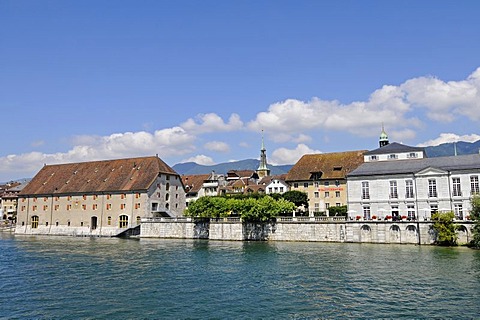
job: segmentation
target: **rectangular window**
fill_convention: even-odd
[[[135,203],[135,209],[139,209],[140,207],[140,203]]]
[[[370,160],[374,161],[379,159],[377,157],[376,155],[372,155],[371,157],[370,155]]]
[[[112,216],[108,216],[107,219],[107,224],[110,225],[111,225],[112,218],[110,217]]]
[[[336,198],[339,198],[341,196],[340,191],[336,191],[335,194]]]
[[[314,181],[314,185],[317,189],[319,187],[319,183],[317,180],[315,183]]]
[[[417,158],[417,153],[413,152],[411,153],[409,153],[407,157],[408,158],[412,159],[413,158]]]
[[[367,200],[365,199],[370,199],[369,192],[369,182],[365,182],[367,181],[363,182],[362,183],[362,199]]]
[[[395,181],[390,181],[390,198],[392,199],[396,199],[398,198],[398,194],[397,181],[393,180]]]
[[[59,201],[59,197],[57,196],[55,196],[55,201]]]
[[[68,203],[67,208],[68,211],[71,210],[72,206],[73,205],[69,204]]]
[[[47,211],[48,209],[48,205],[44,205],[43,207],[43,211]]]
[[[460,178],[456,177],[457,178],[452,178],[453,188],[453,196],[457,196],[457,197],[462,195],[461,192],[461,185]]]
[[[272,193],[272,187],[269,187],[268,189],[269,193]]]
[[[44,197],[44,200],[45,202],[48,201],[48,197]]]
[[[325,193],[325,198],[328,198],[329,197],[329,193],[327,190]]]
[[[72,196],[67,196],[67,200],[69,200],[69,202],[72,198]]]
[[[98,205],[97,204],[93,204],[92,207],[93,210],[97,210],[98,209]]]
[[[59,210],[59,206],[57,203],[54,207],[54,210],[57,211]]]
[[[111,210],[112,204],[108,203],[107,205],[106,203],[106,210]]]
[[[319,192],[314,192],[314,196],[315,198],[319,198]]]
[[[430,205],[431,214],[433,214],[437,212],[438,212],[438,205],[437,205],[431,204],[433,205]]]
[[[84,212],[87,208],[87,205],[85,204],[82,205],[82,209]]]
[[[32,208],[32,211],[37,211],[37,207],[35,204]]]
[[[83,195],[83,200],[86,200],[87,199],[87,195]]]
[[[306,183],[304,183],[304,188],[308,188],[308,184],[309,186],[308,182]]]
[[[111,194],[107,194],[106,196],[107,200],[110,199],[111,199]]]
[[[298,186],[298,183],[294,183],[294,188],[298,188],[299,184]]]
[[[325,203],[325,208],[328,209],[329,209],[330,205],[329,203]]]
[[[93,200],[97,200],[98,196],[99,195],[93,195]]]
[[[336,203],[336,205],[337,207],[341,206],[341,203]]]
[[[397,154],[391,154],[387,157],[392,160],[394,159],[397,159],[398,158]]]
[[[364,206],[363,209],[363,215],[365,220],[370,220],[370,206]]]
[[[472,176],[470,177],[471,189],[471,194],[478,194],[480,193],[479,186],[479,181],[478,176]]]
[[[329,185],[329,181],[325,181],[324,184],[325,187],[328,187]]]
[[[407,205],[407,213],[408,219],[413,220],[415,220],[415,206],[413,205]]]
[[[463,220],[463,205],[461,204],[454,204],[454,210],[455,218],[461,220]]]
[[[434,179],[430,179],[428,180],[429,188],[429,197],[434,198],[436,198],[438,196],[437,191],[436,180]]]
[[[121,210],[125,210],[126,206],[126,204],[120,204],[120,208]]]
[[[125,199],[126,198],[126,194],[121,194],[121,199]]]
[[[414,198],[413,183],[413,181],[411,180],[406,180],[406,198]]]
[[[314,212],[319,212],[320,204],[319,203],[315,203],[314,206]]]
[[[25,211],[25,206],[22,206],[21,209],[21,211]]]
[[[280,193],[283,193],[284,191],[284,187],[280,187]]]

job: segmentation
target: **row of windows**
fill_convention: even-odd
[[[123,193],[119,195],[121,199],[126,199],[127,195],[128,194]],[[98,195],[95,194],[91,195],[91,196],[93,200],[97,200],[98,199]],[[112,198],[112,194],[107,194],[105,195],[107,200]],[[140,198],[141,194],[139,193],[135,193],[135,197],[136,199]],[[60,197],[59,196],[55,196],[54,199],[54,201],[59,201],[60,199]],[[88,195],[84,195],[82,196],[83,200],[87,200],[88,199]],[[33,197],[32,200],[33,202],[37,202],[38,200],[38,198],[37,197]],[[72,196],[66,196],[66,198],[68,201],[72,200]],[[48,201],[49,197],[43,197],[43,201],[45,202]],[[26,200],[26,198],[22,198],[22,200],[20,201],[25,202]]]
[[[128,226],[128,216],[126,215],[120,215],[119,220],[119,228],[127,228]],[[31,219],[31,228],[38,228],[40,221],[39,216],[32,216]],[[92,217],[91,220],[91,229],[93,230],[97,228],[97,217]],[[112,217],[108,215],[107,220],[107,225],[111,226],[112,222]],[[141,219],[138,215],[136,219],[137,224],[140,224]],[[67,221],[67,226],[71,225],[70,221]],[[58,220],[55,224],[57,227],[59,224]],[[81,221],[80,226],[82,226],[85,224]],[[44,225],[48,226],[48,220]],[[24,222],[22,222],[22,227],[24,224]]]
[[[410,159],[414,159],[418,157],[418,154],[414,152],[407,154],[407,158]],[[386,157],[390,160],[394,160],[399,158],[398,154],[390,154]],[[379,160],[379,157],[376,155],[372,155],[371,157],[370,155],[370,160],[376,161],[374,160]]]
[[[308,188],[310,184],[311,185],[314,185],[314,187],[319,188],[321,183],[317,181],[316,181],[312,183],[314,184],[308,182],[304,182],[303,185],[304,188]],[[323,186],[328,187],[332,184],[331,183],[330,181],[324,181],[323,184]],[[338,187],[340,185],[340,181],[338,180],[333,181],[334,185]],[[293,185],[294,188],[298,188],[300,184],[295,182]]]
[[[438,197],[437,187],[437,183],[436,179],[428,179],[428,197],[433,198]],[[461,185],[460,177],[452,178],[452,196],[462,196]],[[479,184],[479,180],[478,176],[470,176],[470,190],[471,194],[480,194]],[[414,198],[413,180],[405,180],[405,198]],[[394,199],[398,198],[398,190],[397,181],[393,180],[389,182],[390,184],[389,196]],[[369,181],[363,181],[362,184],[362,199],[367,200],[365,199],[370,199]]]
[[[327,198],[331,197],[330,196],[330,192],[329,191],[325,191],[324,193],[324,197]],[[339,191],[335,191],[335,197],[337,198],[341,197],[341,192]],[[320,194],[319,192],[314,192],[314,196],[315,198],[319,198]]]
[[[320,208],[320,203],[314,203],[314,210],[315,212],[319,212]],[[330,207],[330,203],[325,203],[325,209],[329,209]],[[337,203],[334,205],[338,207],[341,206],[341,203]]]
[[[463,208],[463,204],[457,203],[454,206],[454,214],[456,219],[462,220],[465,218]],[[415,205],[407,205],[406,212],[407,213],[405,217],[409,219],[414,220],[417,218],[415,212]],[[391,207],[390,214],[394,220],[396,218],[401,218],[399,208],[399,207],[395,205]],[[368,220],[372,218],[370,206],[363,206],[363,218]],[[430,213],[432,214],[438,212],[438,205],[433,203],[430,207]]]
[[[106,204],[106,210],[112,210],[112,205],[113,204],[110,203]],[[68,211],[72,210],[72,205],[67,203],[66,208],[67,212]],[[141,205],[140,203],[135,203],[134,208],[136,209],[140,209]],[[98,206],[97,204],[93,204],[92,206],[92,210],[98,210]],[[121,210],[125,210],[126,208],[126,204],[120,204],[120,208]],[[38,210],[38,206],[37,205],[33,205],[32,207],[32,211],[36,211]],[[57,211],[61,208],[60,207],[58,204],[54,205],[54,210]],[[48,205],[43,205],[43,211],[47,211],[48,209]],[[88,205],[84,204],[82,206],[82,210],[87,210],[87,206]],[[25,211],[26,210],[26,206],[21,206],[21,211]]]

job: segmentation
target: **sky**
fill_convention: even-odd
[[[269,164],[294,164],[303,154],[376,149],[383,125],[391,141],[417,146],[437,145],[446,142],[479,140],[480,106],[480,2],[443,0],[339,1],[259,0],[231,1],[63,0],[0,0],[0,118],[1,122],[0,181],[32,177],[46,164],[157,155],[170,165],[191,161],[207,165],[237,160],[259,158],[263,135]]]

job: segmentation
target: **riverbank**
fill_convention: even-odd
[[[197,220],[188,218],[155,218],[143,219],[140,228],[140,237],[145,238],[207,239],[214,240],[252,241],[297,241],[320,242],[334,242],[402,244],[432,245],[436,240],[431,221],[353,221],[332,217],[328,218],[322,217],[300,217],[296,218],[278,218],[275,222],[255,223],[242,222],[236,218],[206,219]],[[458,221],[458,244],[467,244],[471,239],[471,229],[474,224],[470,221]]]

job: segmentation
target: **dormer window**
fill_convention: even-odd
[[[336,166],[332,169],[335,171],[341,171],[342,169],[342,167],[340,166]]]

